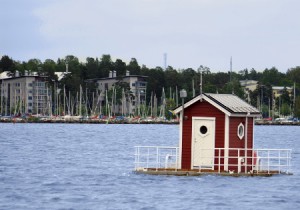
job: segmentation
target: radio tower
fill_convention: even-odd
[[[232,85],[232,94],[234,94],[234,87],[232,81],[232,57],[231,55],[230,62],[230,85]]]
[[[164,53],[164,70],[168,69],[167,68],[167,53]]]
[[[231,55],[230,62],[230,84],[232,80],[231,75],[232,77],[232,57]]]

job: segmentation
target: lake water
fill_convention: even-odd
[[[146,175],[139,175],[132,173],[134,166],[134,145],[147,145],[178,146],[178,125],[105,125],[83,124],[22,124],[0,123],[0,209],[124,209],[300,209],[300,127],[288,126],[255,126],[255,148],[293,148],[292,159],[292,171],[295,175],[278,175],[271,177],[224,177],[211,175],[198,177],[156,176]]]

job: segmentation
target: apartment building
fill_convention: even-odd
[[[20,75],[17,70],[14,77],[6,77],[0,79],[1,85],[0,97],[1,113],[3,115],[28,114],[39,114],[41,115],[48,114],[50,110],[50,91],[47,85],[46,77],[37,75],[33,73],[26,71],[24,75]]]
[[[275,86],[274,86],[272,86],[272,91],[275,98],[276,98],[280,97],[283,93],[285,89],[286,89],[286,90],[288,93],[290,97],[292,97],[294,88],[292,87]]]
[[[129,89],[131,93],[131,97],[127,98],[126,102],[127,112],[130,113],[134,113],[138,107],[140,105],[146,102],[146,96],[147,76],[135,75],[130,75],[129,71],[126,71],[126,75],[124,76],[117,76],[117,75],[116,71],[110,71],[108,76],[109,77],[92,79],[92,81],[97,83],[98,89],[101,93],[104,102],[104,100],[105,92],[112,89],[114,85],[118,82],[124,82],[128,84],[130,89]],[[116,110],[114,111],[121,113],[121,111],[122,107],[118,106],[116,106]]]

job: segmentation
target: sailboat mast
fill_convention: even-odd
[[[68,105],[68,115],[71,115],[71,111],[70,113],[71,109],[71,101],[70,90],[69,92]]]
[[[79,102],[79,116],[82,116],[82,87],[80,84],[80,89]]]
[[[192,81],[192,85],[193,95],[193,99],[195,97],[195,93],[194,82],[194,78]]]
[[[64,109],[64,115],[66,115],[66,109],[65,111],[66,103],[66,97],[65,84],[64,86],[64,103],[63,101],[64,105],[63,105],[64,107],[63,111]]]
[[[295,81],[294,83],[294,95],[293,93],[294,97],[293,100],[293,104],[294,108],[293,106],[294,112],[295,115],[295,110],[296,96],[296,88],[295,90],[296,86]]]

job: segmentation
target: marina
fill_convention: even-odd
[[[5,123],[69,123],[92,124],[179,124],[179,118],[171,119],[171,120],[161,117],[156,118],[152,117],[135,117],[117,116],[113,117],[103,116],[85,117],[73,116],[33,116],[27,115],[29,116],[0,116],[0,122]],[[300,126],[300,121],[298,120],[291,121],[287,120],[281,121],[276,121],[260,119],[256,119],[254,122],[255,125],[286,126]]]

